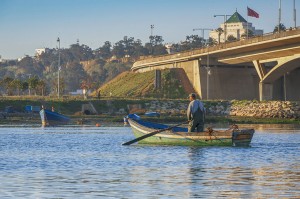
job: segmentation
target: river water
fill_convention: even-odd
[[[72,126],[49,128],[18,126],[0,126],[0,198],[139,198],[268,198],[299,198],[300,194],[300,128],[296,126],[256,125],[251,147],[242,148],[236,147],[196,147],[174,146],[150,146],[140,145],[122,146],[121,144],[134,138],[129,127],[76,127]]]

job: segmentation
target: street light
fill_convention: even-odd
[[[212,74],[211,69],[208,65],[206,68],[207,72],[207,101],[209,98],[209,76]]]
[[[207,91],[207,101],[209,98],[209,76],[212,74],[209,61],[209,40],[207,43],[207,64],[206,68],[207,72],[207,89],[206,87]]]
[[[151,49],[150,50],[150,54],[152,55],[154,50],[153,49],[153,42],[154,44],[153,40],[154,41],[153,37],[153,33],[154,25],[150,25],[151,31],[151,36],[149,37],[150,41],[150,45]]]
[[[151,31],[151,36],[152,38],[153,34],[154,25],[150,25]]]
[[[232,15],[214,15],[214,17],[218,17],[219,16],[224,17],[224,42],[226,42],[226,33],[227,31],[226,28],[227,30],[226,25],[227,17]]]
[[[59,36],[57,40],[58,44],[58,100],[60,97],[60,68],[61,70],[60,65],[60,39]]]

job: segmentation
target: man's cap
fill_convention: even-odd
[[[190,93],[188,97],[191,97],[196,98],[196,94],[194,93]]]

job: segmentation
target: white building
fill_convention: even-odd
[[[47,48],[42,48],[38,49],[35,49],[35,55],[38,56],[39,56],[43,53],[45,53],[49,51],[49,49]]]
[[[247,37],[247,29],[249,30],[248,34],[250,37],[252,33],[252,36],[262,35],[263,34],[263,30],[257,30],[251,25],[253,24],[248,22],[236,11],[226,22],[220,25],[221,32],[217,31],[219,30],[214,30],[209,33],[209,36],[214,39],[218,42],[225,42],[225,36],[228,40],[228,36],[232,35],[234,37],[238,40],[242,39]]]
[[[87,94],[90,95],[91,93],[90,89],[86,94],[86,92],[84,89],[77,89],[77,90],[73,92],[69,92],[69,94],[74,96],[77,95],[82,95]]]

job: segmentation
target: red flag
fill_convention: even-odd
[[[253,10],[248,7],[247,6],[248,16],[249,16],[257,18],[259,18],[259,14]]]

